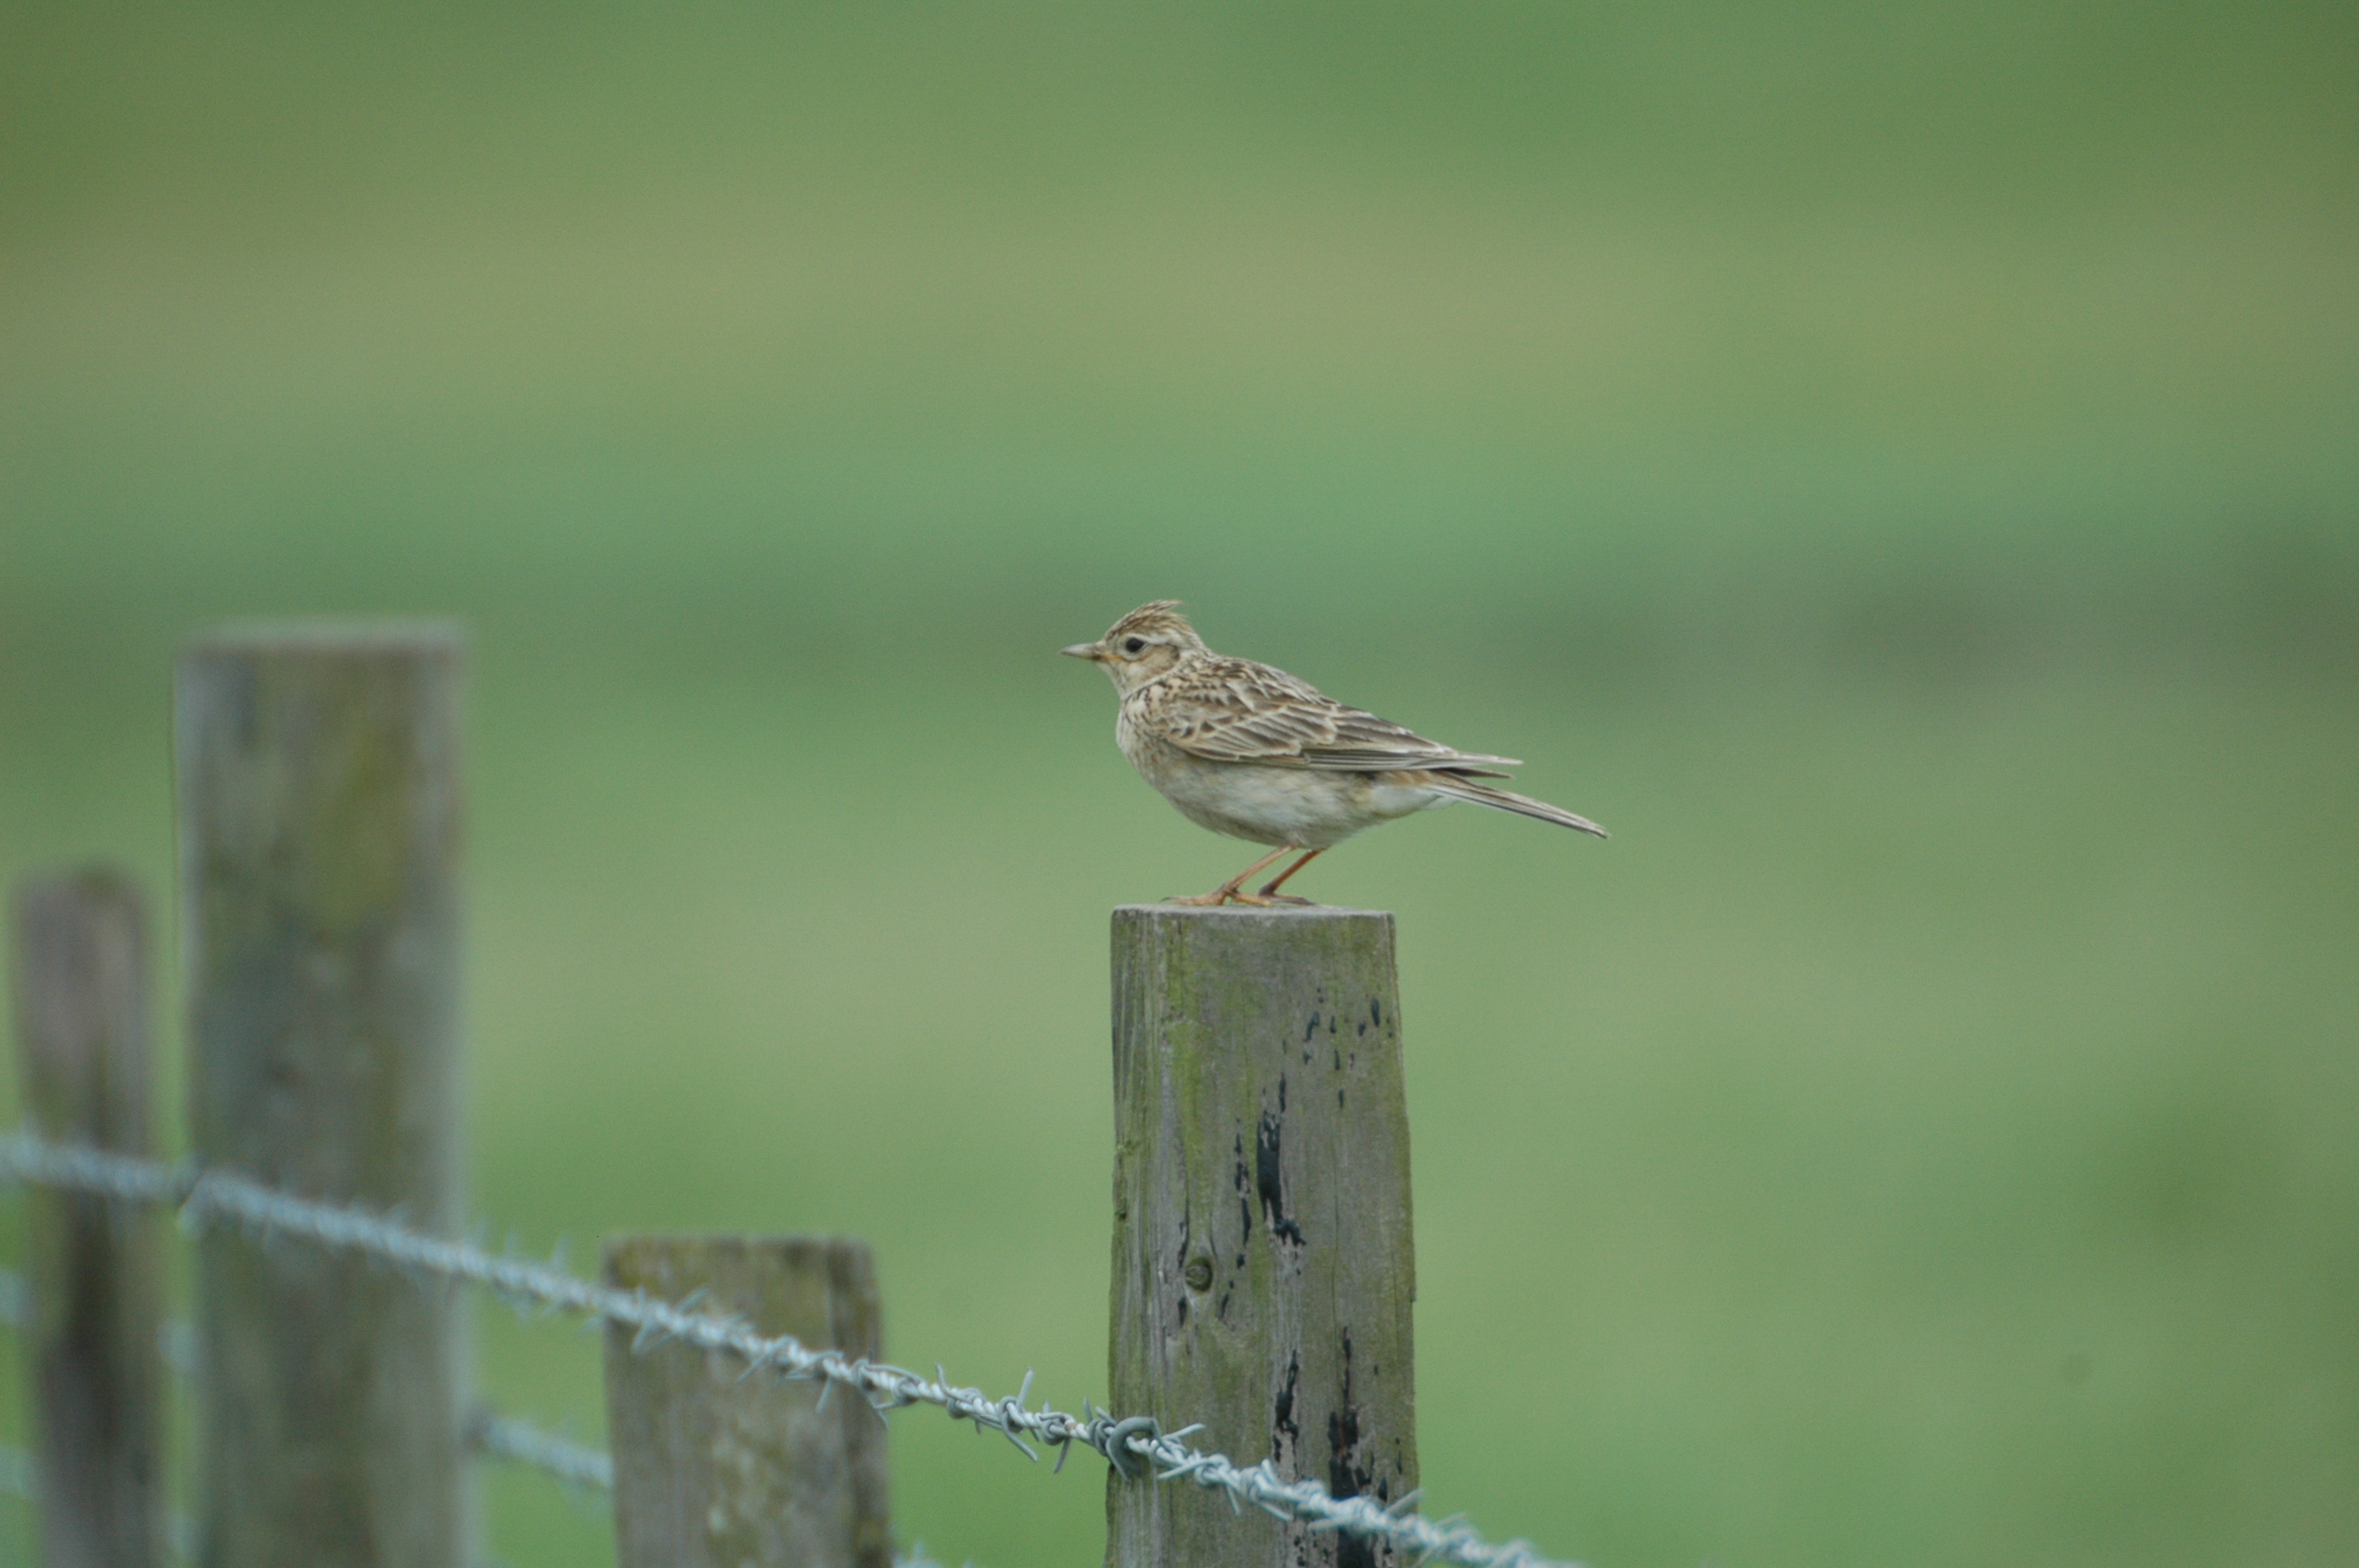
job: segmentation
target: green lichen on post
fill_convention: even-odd
[[[1286,1478],[1318,1478],[1334,1493],[1394,1500],[1417,1487],[1411,1324],[1414,1284],[1408,1152],[1390,915],[1320,908],[1272,912],[1136,905],[1114,914],[1115,1222],[1112,1287],[1111,1399],[1117,1412],[1207,1427],[1192,1443],[1248,1465],[1268,1457]],[[1370,1568],[1391,1562],[1388,1548],[1286,1524],[1196,1488],[1108,1478],[1108,1568],[1193,1568],[1205,1563]]]
[[[632,1330],[608,1327],[605,1357],[619,1568],[891,1568],[885,1423],[857,1398],[837,1389],[821,1409],[821,1385],[756,1375],[730,1355],[675,1343],[638,1348]],[[864,1244],[840,1238],[642,1236],[618,1238],[606,1248],[603,1277],[610,1285],[676,1301],[701,1290],[702,1311],[744,1317],[756,1331],[873,1359],[882,1357],[880,1305],[871,1255]]]
[[[27,1260],[34,1318],[23,1330],[34,1378],[41,1561],[54,1568],[146,1568],[163,1560],[165,1498],[162,1357],[158,1347],[163,1256],[156,1215],[90,1195],[36,1189],[27,1194]],[[44,878],[16,889],[12,946],[17,1045],[27,1120],[42,1137],[143,1157],[151,1153],[146,919],[136,890],[121,875],[99,871]]]
[[[413,1226],[454,1235],[463,1223],[459,1035],[462,640],[449,628],[297,626],[223,632],[192,641],[179,663],[175,715],[190,1054],[189,1102],[193,1150],[203,1160],[303,1195],[401,1211]],[[364,1568],[426,1568],[465,1560],[472,1549],[463,1424],[466,1303],[353,1260],[216,1233],[198,1243],[201,1561],[214,1568],[307,1562]]]

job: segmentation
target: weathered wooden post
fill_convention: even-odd
[[[1245,1465],[1268,1457],[1284,1478],[1319,1478],[1336,1495],[1397,1499],[1417,1487],[1411,1324],[1414,1286],[1408,1154],[1391,915],[1318,907],[1271,911],[1152,905],[1118,908],[1113,925],[1115,1209],[1112,1277],[1111,1400],[1116,1413],[1154,1415],[1168,1429],[1204,1422],[1198,1443]],[[1217,1493],[1108,1476],[1108,1568],[1291,1567],[1389,1563],[1389,1548],[1285,1523],[1249,1508],[1240,1518]]]
[[[409,1225],[454,1235],[462,1222],[459,1024],[462,642],[450,628],[298,626],[220,632],[191,642],[178,669],[176,741],[191,1059],[189,1091],[193,1150],[202,1161],[303,1195],[399,1211]],[[466,1303],[458,1294],[318,1249],[216,1231],[198,1244],[200,1552],[209,1568],[449,1568],[473,1553],[463,1433]]]
[[[96,1197],[35,1189],[28,1194],[31,1352],[37,1406],[41,1561],[51,1568],[148,1568],[161,1559],[164,1498],[159,1240],[153,1214]],[[126,879],[105,871],[47,877],[18,888],[15,903],[14,980],[19,1059],[28,1119],[43,1138],[145,1157],[151,1150],[145,921],[138,893]]]
[[[731,1357],[674,1342],[635,1351],[633,1332],[609,1325],[605,1350],[608,1420],[614,1470],[618,1568],[891,1568],[886,1423],[857,1397],[836,1388],[821,1408],[819,1386],[754,1375]],[[874,1359],[881,1357],[881,1312],[871,1254],[860,1242],[838,1238],[638,1236],[615,1239],[604,1250],[605,1282],[677,1301],[701,1290],[702,1309],[720,1316],[742,1315],[760,1332]]]

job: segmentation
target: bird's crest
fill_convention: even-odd
[[[1171,633],[1186,647],[1201,651],[1205,646],[1186,618],[1177,611],[1181,601],[1175,600],[1158,600],[1139,606],[1118,620],[1106,633],[1103,641],[1109,647],[1124,637],[1135,633]]]

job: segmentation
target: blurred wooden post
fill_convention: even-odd
[[[821,1410],[819,1386],[755,1374],[732,1357],[673,1342],[634,1352],[632,1330],[608,1326],[605,1367],[619,1568],[891,1568],[886,1423],[863,1400],[837,1387]],[[702,1289],[702,1309],[720,1316],[742,1315],[761,1332],[874,1359],[881,1357],[881,1314],[873,1263],[867,1247],[853,1240],[780,1238],[639,1236],[618,1238],[604,1250],[605,1282],[673,1300]]]
[[[303,1196],[363,1204],[438,1234],[457,1234],[462,1222],[459,1018],[462,639],[450,628],[289,627],[226,631],[192,641],[179,664],[175,713],[194,1152],[201,1159]],[[197,1246],[201,1560],[211,1568],[442,1568],[472,1559],[467,1462],[462,1444],[467,1304],[461,1294],[310,1247],[213,1231]]]
[[[28,1337],[36,1391],[41,1561],[51,1568],[148,1568],[161,1559],[163,1509],[162,1362],[158,1345],[160,1254],[154,1214],[97,1198],[35,1189],[28,1195],[32,1325]],[[48,877],[19,887],[15,904],[14,982],[20,1067],[28,1119],[43,1138],[145,1157],[151,1152],[145,921],[138,894],[127,880],[106,871]]]
[[[1248,1465],[1267,1457],[1285,1479],[1318,1478],[1335,1495],[1397,1499],[1417,1487],[1411,1343],[1414,1284],[1408,1138],[1390,914],[1322,908],[1269,911],[1152,905],[1118,908],[1113,921],[1114,1069],[1116,1135],[1110,1396],[1116,1415],[1153,1415],[1169,1430],[1201,1422],[1207,1430],[1190,1442]],[[1390,1548],[1281,1522],[1249,1507],[1238,1517],[1222,1494],[1108,1475],[1108,1568],[1293,1568],[1391,1563]]]

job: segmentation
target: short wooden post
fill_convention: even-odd
[[[179,664],[176,715],[193,1150],[201,1160],[308,1197],[356,1202],[442,1235],[462,1226],[459,1027],[462,645],[454,630],[296,627],[223,632],[190,643]],[[198,1245],[200,1552],[208,1568],[277,1568],[292,1562],[347,1568],[447,1568],[473,1553],[463,1434],[466,1304],[459,1294],[310,1247],[215,1231]]]
[[[36,1190],[28,1195],[30,1284],[34,1317],[29,1339],[37,1403],[41,1561],[51,1568],[147,1568],[161,1559],[164,1501],[162,1399],[164,1374],[158,1344],[160,1256],[155,1215],[93,1197]],[[145,920],[138,893],[126,879],[105,871],[42,878],[18,888],[15,911],[15,1002],[24,1095],[30,1122],[43,1137],[141,1157],[151,1152]]]
[[[891,1568],[886,1425],[863,1400],[838,1387],[821,1409],[819,1387],[746,1371],[734,1357],[673,1342],[634,1351],[632,1331],[609,1326],[605,1355],[608,1419],[614,1469],[618,1568]],[[675,1301],[702,1290],[701,1308],[720,1316],[742,1315],[761,1332],[874,1359],[881,1357],[881,1313],[871,1254],[856,1240],[789,1238],[637,1236],[615,1239],[604,1250],[605,1282]]]
[[[1110,1395],[1117,1415],[1151,1414],[1168,1429],[1204,1422],[1195,1442],[1246,1465],[1268,1457],[1286,1479],[1318,1478],[1335,1495],[1398,1498],[1419,1485],[1414,1431],[1411,1320],[1414,1286],[1408,1153],[1391,915],[1326,908],[1267,911],[1150,905],[1118,908],[1113,925],[1115,1153]],[[1250,1508],[1240,1517],[1214,1492],[1108,1476],[1108,1568],[1334,1564],[1361,1568],[1392,1562],[1389,1548],[1281,1522]]]

